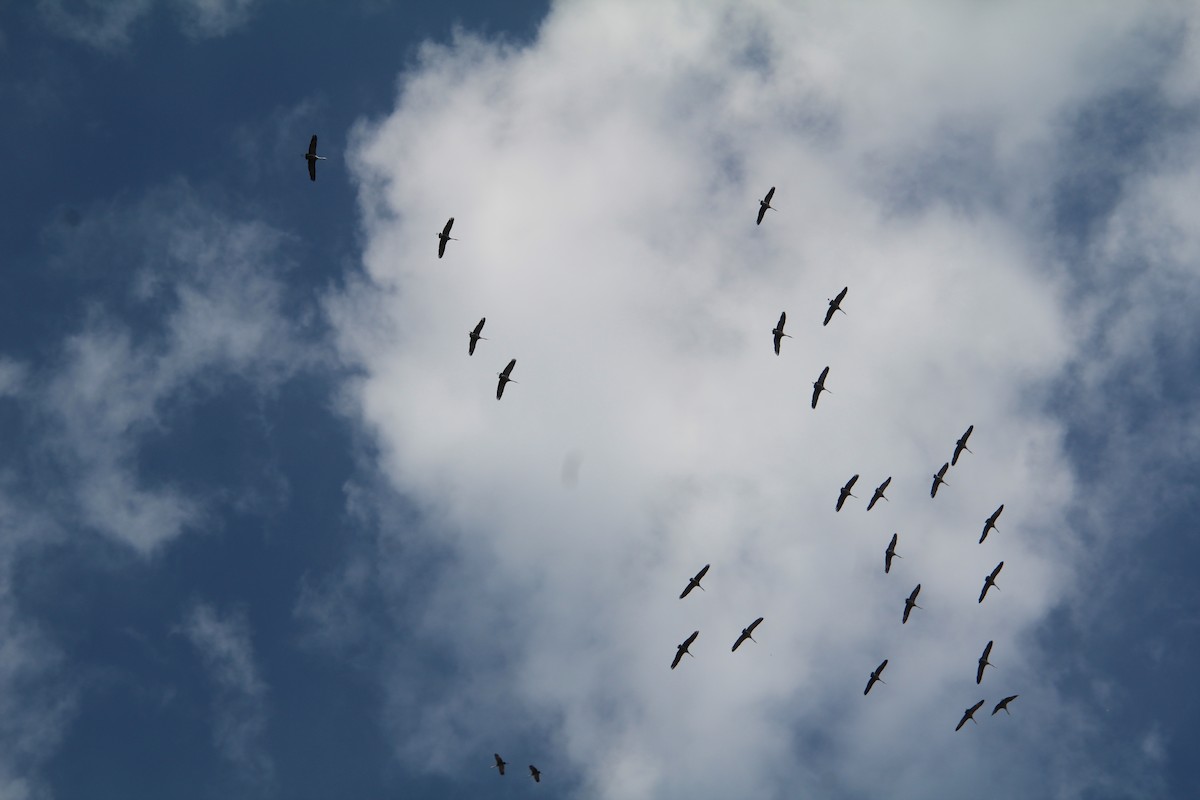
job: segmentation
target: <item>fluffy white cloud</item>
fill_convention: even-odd
[[[864,7],[841,4],[576,2],[556,5],[533,46],[521,50],[460,35],[448,47],[427,46],[388,117],[360,127],[353,159],[365,222],[365,278],[329,304],[345,357],[363,370],[352,406],[378,441],[383,472],[424,514],[419,532],[453,554],[419,605],[403,589],[403,561],[381,544],[413,643],[393,653],[385,675],[398,751],[435,771],[462,772],[510,737],[554,755],[589,797],[951,796],[991,784],[999,797],[1034,791],[1071,797],[1150,767],[1139,762],[1109,771],[1087,752],[1098,731],[1056,688],[1055,654],[1033,636],[1050,610],[1071,597],[1079,556],[1076,484],[1047,395],[1069,366],[1111,360],[1091,352],[1091,319],[1071,302],[1081,277],[1053,246],[1044,217],[1075,116],[1090,102],[1149,80],[1163,59],[1154,38],[1175,21],[1125,4]],[[863,499],[834,514],[837,487],[857,472],[860,496],[891,474],[890,500],[866,515]],[[976,426],[971,448],[934,501],[929,481],[968,423]],[[761,614],[760,644],[729,654],[739,629]],[[711,561],[707,592],[675,600],[688,576]],[[668,671],[675,645],[697,627],[696,658]],[[1085,283],[1097,298],[1124,292],[1126,283],[1115,272]],[[847,315],[821,327],[826,299],[845,286]],[[963,708],[986,696],[979,728],[953,732]],[[433,233],[452,215],[458,237],[439,262]],[[994,639],[996,669],[975,687],[975,658]],[[810,382],[829,364],[831,393],[809,410]],[[495,372],[514,356],[516,385],[494,400]],[[1002,559],[1001,591],[976,603],[983,577]],[[920,581],[922,610],[901,627],[902,598]],[[895,530],[904,559],[885,577],[881,553]],[[778,209],[755,227],[756,199],[774,184]],[[465,333],[484,315],[488,340],[468,359]],[[769,332],[782,309],[792,336],[774,356]],[[886,656],[888,683],[862,698],[868,672]],[[999,532],[977,545],[984,517],[1004,502]],[[994,701],[1015,692],[1014,717],[987,717]],[[455,667],[429,679],[429,652]]]

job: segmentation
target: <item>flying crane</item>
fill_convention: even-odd
[[[869,512],[879,499],[888,500],[884,494],[892,479],[890,475],[876,488],[872,497],[868,504],[867,509]]]
[[[500,776],[504,775],[507,762],[505,762],[497,752],[494,755],[495,762],[492,766],[492,768],[497,768]]]
[[[856,497],[850,492],[860,475],[856,474],[850,478],[840,490],[838,499],[836,504],[835,511],[840,512],[847,497]]]
[[[840,311],[845,314],[844,310],[840,306],[841,301],[844,299],[848,291],[848,287],[845,287],[835,298],[828,300],[829,306],[824,319],[823,326],[827,326],[831,320],[835,312]]]
[[[971,452],[966,444],[973,430],[973,425],[970,425],[963,435],[957,440],[950,464],[955,466],[962,451]]]
[[[496,399],[500,400],[504,391],[505,387],[508,382],[515,382],[509,376],[515,365],[517,359],[513,358],[504,369],[502,372],[498,373],[499,380],[497,388]]]
[[[448,240],[458,240],[449,236],[450,231],[454,223],[454,217],[450,217],[441,232],[437,234],[439,240],[438,255],[439,259],[443,257]]]
[[[981,699],[980,701],[971,707],[965,710],[962,718],[959,722],[954,731],[960,730],[968,719],[977,724],[972,715],[984,704],[985,700]]]
[[[534,765],[530,764],[529,769],[532,777],[535,782],[540,783],[541,772]]]
[[[994,715],[1003,709],[1005,713],[1011,715],[1008,709],[1008,704],[1013,700],[1017,699],[1018,695],[1014,695],[1006,697],[996,704],[991,715]]]
[[[978,603],[982,603],[989,589],[994,586],[999,590],[999,586],[995,584],[995,579],[1005,564],[1002,560],[985,579],[978,601]]]
[[[921,589],[921,584],[917,584],[905,601],[905,606],[902,618],[902,624],[906,624],[912,609],[915,608],[920,609],[921,607],[915,603]]]
[[[936,494],[940,485],[944,484],[948,485],[944,480],[944,476],[948,470],[950,465],[947,461],[934,476],[930,494],[931,498],[936,497]]]
[[[987,660],[993,647],[993,641],[989,641],[985,647],[978,661],[977,674],[976,681],[978,686],[981,682],[985,668],[986,666],[994,666]]]
[[[784,332],[784,328],[786,320],[786,312],[782,312],[776,327],[772,331],[774,338],[774,350],[777,357],[780,352],[781,339],[784,337],[793,338]]]
[[[771,187],[765,196],[763,200],[760,200],[760,208],[758,212],[756,225],[760,225],[763,220],[766,210],[774,208],[769,204],[775,192],[775,187]]]
[[[312,135],[308,149],[304,156],[307,162],[309,176],[311,181],[316,182],[316,162],[320,160],[327,160],[326,158],[316,155],[318,142],[318,135]]]
[[[706,564],[689,580],[688,584],[678,598],[683,599],[695,588],[700,588],[703,592],[703,587],[699,584],[710,568],[710,564]]]
[[[1001,504],[991,516],[986,520],[979,542],[981,545],[987,537],[990,530],[998,530],[995,524],[1004,509],[1004,504]]]
[[[486,321],[486,317],[483,317],[469,334],[469,356],[473,354],[478,340],[486,340],[486,338],[481,336],[480,333],[483,328]]]
[[[698,636],[698,630],[692,633],[682,644],[677,646],[677,652],[671,666],[672,670],[676,668],[684,654],[695,656],[688,651],[688,647],[695,641]]]
[[[811,406],[814,410],[817,405],[818,399],[822,391],[829,392],[824,386],[826,378],[829,372],[830,367],[826,366],[821,373],[818,380],[813,383],[814,390],[812,396]]]
[[[747,639],[754,641],[752,634],[758,625],[763,621],[764,617],[759,617],[748,626],[744,628],[732,647],[731,652],[735,652],[742,643]]]
[[[898,541],[898,533],[894,533],[892,538],[885,552],[885,574],[889,573],[891,564],[893,558],[902,558],[894,552]]]
[[[864,696],[868,694],[873,686],[876,682],[887,683],[882,681],[881,674],[888,663],[888,659],[884,659],[875,670],[870,673],[869,681],[864,690]]]

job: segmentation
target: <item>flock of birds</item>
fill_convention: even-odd
[[[939,488],[947,484],[945,477],[950,468],[956,465],[963,452],[972,452],[966,445],[975,428],[972,424],[957,441],[951,457],[932,477],[930,497],[936,498]],[[827,327],[837,312],[846,313],[841,306],[848,293],[848,285],[830,300],[822,324]],[[678,667],[685,654],[694,657],[689,648],[699,636],[699,630],[694,630],[677,648],[671,664],[672,671]],[[821,393],[832,393],[824,386],[831,368],[826,365],[812,385],[811,407],[815,410]],[[316,181],[316,161],[326,159],[316,154],[318,138],[314,133],[305,156],[310,179]],[[517,383],[510,377],[517,361],[513,357],[498,375],[496,398],[500,400],[508,383]],[[444,258],[448,241],[457,241],[450,233],[455,221],[451,216],[438,234],[438,259]],[[785,310],[772,330],[774,353],[779,356],[783,338],[792,338],[784,331],[787,315]],[[678,598],[683,600],[696,588],[703,590],[701,583],[712,564],[705,564],[688,582]],[[743,629],[732,645],[731,652],[736,652],[746,640],[755,641],[752,635],[765,618],[759,617]],[[487,320],[484,316],[468,334],[468,355],[473,357],[478,342],[487,340],[481,334]],[[906,625],[913,609],[922,609],[916,602],[922,587],[919,582],[905,600],[901,622]],[[976,683],[981,684],[986,666],[993,666],[989,659],[995,641],[988,641],[977,662]],[[856,473],[841,487],[834,511],[840,512],[848,498],[855,498],[851,491],[860,476]],[[1001,560],[985,579],[977,603],[982,603],[991,588],[999,589],[995,581],[1005,563]],[[893,559],[902,557],[896,552],[899,536],[894,532],[884,554],[884,572],[889,575]],[[882,675],[890,660],[886,658],[871,672],[863,694],[868,695],[876,683],[884,683]],[[985,521],[979,543],[983,544],[990,531],[997,530],[996,523],[1005,507],[1002,503]],[[885,494],[892,480],[890,475],[876,487],[867,506],[867,511],[872,510],[880,499],[887,500]],[[775,209],[771,204],[776,188],[771,187],[759,204],[756,224],[761,225],[768,210]],[[987,701],[982,699],[965,710],[955,729],[960,730],[968,720],[975,722],[974,715]],[[993,708],[992,717],[1002,710],[1011,715],[1007,706],[1020,695],[1013,694],[1003,698]],[[508,763],[496,752],[493,766],[502,777]],[[529,769],[532,779],[540,784],[541,771],[531,763]]]

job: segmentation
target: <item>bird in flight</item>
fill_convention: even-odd
[[[677,646],[677,652],[673,660],[671,667],[672,670],[676,668],[684,654],[695,656],[690,653],[688,649],[698,636],[698,630],[692,633],[682,644]]]
[[[980,545],[987,538],[989,531],[997,529],[995,524],[1004,509],[1004,504],[1001,504],[991,516],[986,521],[979,541]]]
[[[940,485],[944,484],[948,485],[944,480],[944,476],[950,467],[949,462],[946,462],[941,468],[933,477],[933,482],[930,495],[932,498],[936,497],[937,492]]]
[[[840,306],[841,301],[844,299],[848,291],[848,287],[845,287],[835,298],[828,300],[829,306],[824,319],[823,326],[827,326],[831,320],[835,312],[840,311],[845,312]]]
[[[920,609],[921,607],[915,603],[921,589],[921,585],[917,584],[905,601],[905,606],[902,618],[902,624],[906,624],[912,609],[915,608]]]
[[[870,511],[879,499],[887,500],[884,494],[892,479],[890,475],[876,488],[866,510]]]
[[[856,474],[852,476],[840,490],[838,499],[835,507],[835,511],[840,512],[845,501],[849,497],[856,497],[850,492],[860,475]]]
[[[509,377],[516,363],[515,357],[507,365],[502,372],[498,373],[499,379],[496,396],[497,400],[500,400],[504,391],[506,384],[510,382],[515,382]]]
[[[784,328],[786,320],[786,312],[782,312],[776,327],[772,331],[774,339],[774,350],[776,355],[779,355],[780,351],[781,339],[784,337],[793,338],[784,332]]]
[[[875,670],[870,673],[869,681],[864,690],[864,696],[868,694],[873,686],[876,682],[887,683],[881,680],[881,674],[888,663],[888,659],[884,659]]]
[[[486,340],[486,338],[480,335],[486,321],[486,317],[480,319],[480,320],[475,327],[469,334],[469,356],[473,355],[478,340]]]
[[[448,240],[458,240],[449,236],[450,231],[454,223],[454,217],[450,217],[441,232],[437,234],[439,240],[438,255],[439,259],[443,257]]]
[[[494,755],[495,764],[492,765],[493,768],[497,768],[500,776],[504,775],[507,762],[505,762],[497,752]]]
[[[1011,713],[1008,709],[1008,704],[1013,700],[1017,699],[1018,695],[1013,695],[1004,698],[998,703],[996,705],[993,710],[992,715],[994,715],[1003,709],[1005,713],[1011,715]]]
[[[309,176],[311,181],[315,182],[316,178],[316,161],[326,159],[317,155],[318,135],[312,135],[308,149],[304,156],[307,162]]]
[[[891,564],[893,558],[902,558],[894,552],[898,541],[898,533],[894,533],[889,545],[885,552],[885,574],[889,573]]]
[[[752,634],[758,625],[763,621],[763,617],[759,617],[748,626],[744,628],[732,647],[731,652],[735,652],[742,643],[747,639],[754,641]]]
[[[534,765],[530,764],[529,769],[532,777],[535,782],[540,783],[541,772]]]
[[[688,584],[678,598],[683,599],[695,588],[700,588],[703,592],[703,587],[699,584],[710,568],[710,564],[706,564],[689,580]]]
[[[826,366],[821,373],[817,381],[813,383],[813,391],[811,403],[811,407],[815,409],[821,392],[830,392],[824,386],[830,367]]]
[[[970,425],[963,435],[957,440],[950,464],[955,466],[958,459],[963,451],[972,452],[967,448],[966,444],[973,430],[973,425]]]
[[[1005,564],[1002,560],[985,579],[978,601],[978,603],[982,603],[990,588],[994,586],[999,590],[999,586],[995,583],[995,579]]]
[[[760,200],[760,208],[758,212],[756,225],[760,225],[763,220],[766,210],[773,208],[770,204],[770,202],[775,192],[775,187],[771,187],[769,191],[766,194],[763,200]]]
[[[972,715],[984,704],[985,700],[981,699],[980,701],[971,707],[965,710],[962,718],[959,722],[954,731],[960,730],[968,719],[977,724]]]
[[[985,667],[990,666],[994,666],[987,661],[993,646],[993,641],[989,641],[985,647],[978,661],[976,684],[980,684],[984,673]]]

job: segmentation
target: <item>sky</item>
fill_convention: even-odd
[[[1200,593],[1189,566],[1200,556],[1200,225],[1200,4],[911,2],[610,0],[426,3],[253,0],[40,0],[0,6],[0,136],[6,152],[0,235],[0,800],[91,798],[680,798],[1042,797],[1081,800],[1196,797],[1193,664],[1200,655]],[[934,499],[928,489],[969,425],[972,437]],[[323,157],[311,183],[302,156],[314,132]],[[822,326],[828,302],[845,286],[844,312]],[[514,357],[513,381],[496,402],[497,373]],[[452,216],[454,237],[439,260],[435,235]],[[812,382],[828,366],[827,394],[811,409]],[[776,356],[771,331],[783,310],[788,334]],[[754,639],[729,652],[741,629],[761,616]],[[902,624],[903,600],[920,584],[919,608]],[[854,496],[836,512],[837,491],[855,474]],[[484,317],[483,339],[469,356],[466,335]],[[883,553],[895,533],[899,557],[885,575]],[[995,588],[979,603],[984,578],[1002,561]],[[984,520],[1003,504],[996,529],[980,544]],[[866,510],[873,489],[890,476],[885,500]],[[977,686],[977,659],[991,641],[990,665]],[[755,225],[760,199],[774,186],[772,209]],[[678,595],[706,563],[702,591]],[[676,645],[700,633],[676,670]],[[885,657],[884,683],[861,690]],[[976,725],[954,726],[981,699]]]

